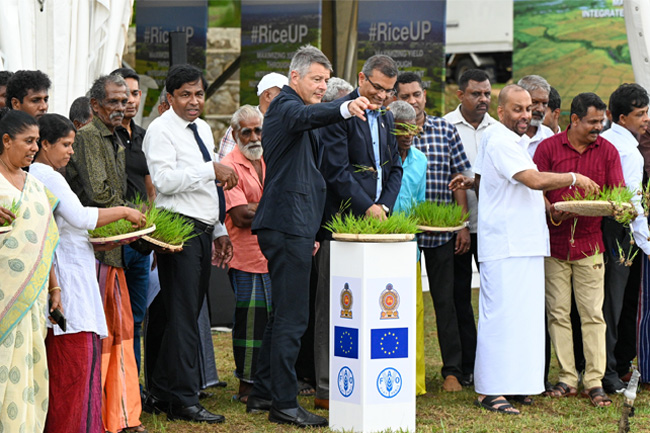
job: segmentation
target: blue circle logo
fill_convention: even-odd
[[[343,397],[349,397],[352,393],[354,389],[354,376],[350,368],[344,365],[339,372],[338,377],[338,387],[340,392]]]
[[[377,388],[379,392],[383,397],[388,398],[392,398],[396,396],[400,391],[402,386],[402,380],[401,375],[396,369],[392,368],[386,368],[379,373],[377,380]]]

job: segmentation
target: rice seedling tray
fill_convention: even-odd
[[[155,224],[151,226],[140,230],[113,236],[97,238],[90,238],[89,241],[94,245],[126,244],[130,243],[140,238],[145,235],[153,232],[156,228]]]
[[[574,213],[581,216],[588,216],[597,217],[614,215],[617,206],[624,209],[630,209],[633,207],[631,203],[613,203],[608,201],[598,200],[569,200],[554,203],[555,210]]]
[[[10,232],[13,228],[13,226],[11,225],[6,225],[8,226],[4,226],[0,227],[0,234],[2,234]]]
[[[435,227],[423,225],[418,225],[417,228],[422,231],[425,232],[455,232],[467,227],[468,222],[465,222],[460,225],[451,227]]]
[[[149,236],[145,235],[140,239],[149,244],[148,246],[154,251],[158,253],[172,253],[179,252],[183,250],[183,244],[178,245],[174,245],[166,243]]]
[[[364,234],[342,233],[333,233],[332,236],[334,240],[348,242],[387,242],[385,243],[394,242],[401,242],[410,241],[415,238],[415,234],[411,233],[385,234]]]

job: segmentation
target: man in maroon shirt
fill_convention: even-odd
[[[575,366],[570,315],[572,287],[580,316],[586,365],[583,380],[584,390],[583,395],[590,398],[595,407],[609,406],[611,402],[601,387],[606,364],[605,335],[606,327],[602,311],[604,292],[603,246],[600,217],[581,217],[556,211],[552,204],[575,192],[569,187],[546,192],[551,250],[551,257],[545,258],[546,288],[546,297],[549,331],[560,365],[559,381],[548,394],[553,397],[577,395],[578,375]],[[606,106],[598,96],[592,93],[582,93],[575,97],[571,105],[571,123],[569,129],[545,140],[540,144],[534,158],[539,171],[562,172],[576,172],[589,177],[601,186],[617,186],[625,184],[618,152],[612,144],[600,137]]]

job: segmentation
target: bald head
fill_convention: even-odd
[[[516,92],[528,92],[524,88],[516,84],[511,84],[504,87],[500,92],[498,98],[498,106],[503,107],[514,94]]]

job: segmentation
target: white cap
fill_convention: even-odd
[[[264,91],[269,89],[273,87],[277,87],[281,89],[284,85],[288,85],[288,81],[287,77],[283,75],[278,73],[273,72],[264,76],[259,82],[257,86],[257,95],[260,96]]]

